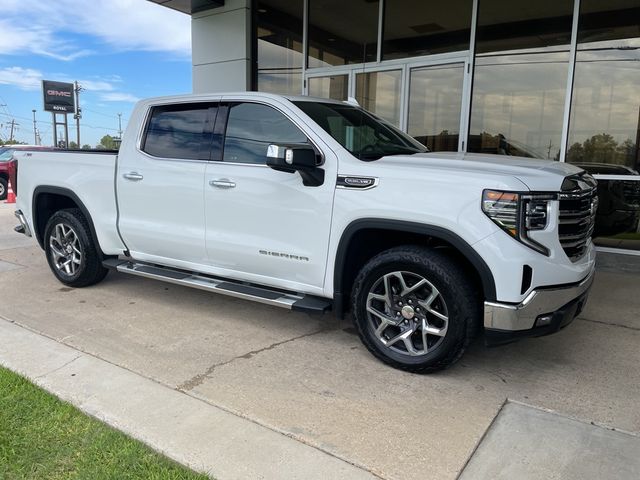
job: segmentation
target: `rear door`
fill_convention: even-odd
[[[117,174],[117,194],[119,209],[119,226],[120,232],[132,256],[137,259],[188,267],[207,263],[205,240],[203,187],[205,168],[210,156],[213,125],[217,111],[217,102],[201,103],[188,103],[154,106],[149,110],[145,129],[135,148],[130,147],[120,154]]]

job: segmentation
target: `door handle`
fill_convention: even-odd
[[[131,172],[123,174],[123,177],[126,179],[134,181],[139,181],[143,179],[143,175],[140,174],[136,172]]]
[[[225,178],[221,178],[223,179],[218,179],[210,180],[209,183],[210,186],[220,188],[227,189],[234,188],[236,187],[236,183]]]

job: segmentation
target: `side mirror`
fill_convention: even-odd
[[[268,145],[266,165],[275,170],[291,173],[299,172],[303,180],[304,186],[318,186],[323,184],[324,180],[324,170],[319,168],[319,156],[313,146],[309,144],[281,145]]]

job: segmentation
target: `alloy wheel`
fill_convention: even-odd
[[[57,270],[66,275],[71,277],[75,275],[82,264],[83,255],[78,236],[72,227],[63,223],[59,223],[55,225],[49,239],[49,248],[52,255],[53,262]]]
[[[449,321],[447,306],[441,294],[435,286],[420,274],[404,271],[395,271],[384,275],[375,281],[368,293],[366,305],[368,324],[378,342],[395,352],[414,357],[422,356],[432,351],[442,343],[447,332]]]

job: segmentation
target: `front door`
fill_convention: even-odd
[[[228,102],[226,109],[227,122],[221,159],[208,163],[205,175],[206,243],[210,265],[223,274],[248,281],[297,290],[302,289],[309,293],[321,293],[326,265],[337,165],[336,156],[317,139],[310,140],[295,123],[301,123],[294,110],[282,105],[275,106],[247,101]],[[311,141],[324,155],[325,180],[322,185],[315,187],[304,186],[300,174],[277,171],[266,166],[266,155],[269,144],[299,144]]]

